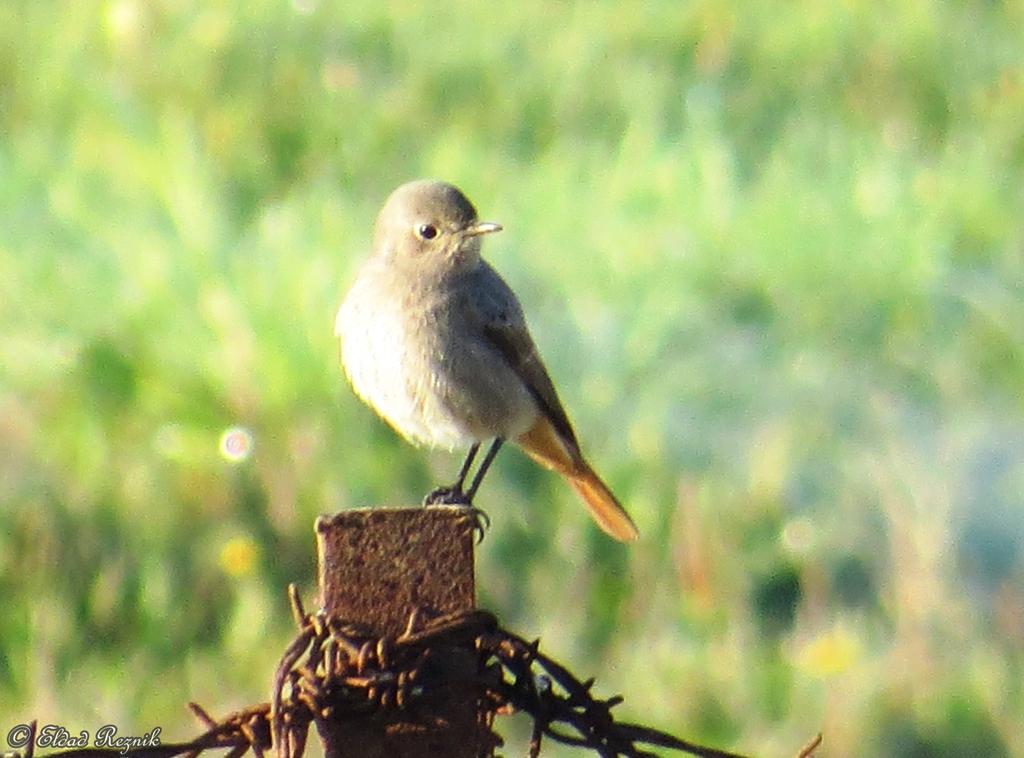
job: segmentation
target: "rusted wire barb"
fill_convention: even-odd
[[[645,758],[656,755],[650,749],[673,750],[701,758],[743,758],[736,754],[700,745],[642,725],[616,721],[611,710],[623,701],[621,697],[597,698],[593,693],[594,679],[581,681],[566,668],[540,652],[538,640],[530,642],[501,628],[493,614],[479,610],[430,618],[422,611],[414,612],[399,636],[376,636],[354,624],[320,614],[306,614],[297,591],[291,586],[288,593],[299,632],[284,652],[275,671],[271,701],[239,711],[217,721],[197,703],[188,705],[206,731],[190,742],[139,748],[126,754],[135,758],[193,758],[210,749],[227,749],[227,758],[238,758],[250,751],[260,758],[273,748],[279,758],[302,758],[311,724],[336,718],[384,711],[395,712],[463,686],[481,702],[480,725],[488,734],[496,713],[524,712],[534,720],[528,756],[539,757],[544,737],[592,751],[604,758]],[[123,754],[115,749],[80,749],[50,754],[49,758],[114,758]],[[799,753],[799,758],[809,758],[820,742],[820,735]],[[21,758],[33,758],[28,750]]]
[[[286,651],[275,678],[273,725],[279,758],[300,758],[301,753],[293,752],[281,719],[298,695],[308,693],[314,721],[321,717],[319,704],[328,704],[333,713],[405,707],[412,699],[429,697],[432,691],[449,688],[457,682],[475,685],[490,714],[522,710],[535,720],[529,755],[539,756],[543,737],[593,750],[604,758],[650,756],[643,746],[673,749],[703,758],[741,758],[734,754],[699,745],[644,726],[617,723],[610,710],[623,700],[618,696],[600,700],[592,695],[593,679],[581,682],[563,666],[539,652],[539,641],[528,642],[500,628],[494,615],[480,610],[443,616],[425,622],[421,612],[413,612],[403,633],[396,638],[376,637],[336,619],[327,619],[316,634],[313,617],[303,615],[293,601],[296,618],[303,618],[297,639]],[[478,663],[474,671],[452,663],[452,649],[473,650]]]

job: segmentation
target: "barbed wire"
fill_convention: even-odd
[[[346,715],[398,712],[457,686],[470,686],[477,694],[481,709],[479,741],[483,755],[491,755],[502,740],[490,730],[496,713],[526,712],[533,720],[528,758],[539,757],[544,738],[592,751],[603,758],[653,758],[650,748],[668,749],[700,758],[745,758],[740,755],[691,742],[652,728],[615,720],[611,710],[624,700],[618,696],[601,699],[593,695],[594,678],[583,681],[539,650],[539,640],[528,641],[502,628],[494,615],[481,609],[431,618],[422,611],[413,611],[403,632],[396,636],[377,636],[355,624],[319,613],[307,614],[294,585],[288,587],[298,634],[283,654],[274,677],[271,701],[237,711],[218,721],[194,702],[188,706],[207,730],[191,741],[128,749],[82,748],[51,753],[46,758],[196,758],[206,750],[227,749],[226,758],[239,758],[250,751],[259,758],[274,750],[278,758],[303,758],[310,725],[334,720]],[[809,758],[821,740],[820,734],[799,752],[797,758]],[[34,758],[35,722],[25,752],[16,758]],[[464,665],[468,654],[476,665]]]

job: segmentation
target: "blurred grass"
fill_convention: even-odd
[[[272,663],[291,631],[283,587],[295,580],[312,593],[314,516],[360,504],[411,502],[458,465],[453,457],[410,450],[353,398],[339,375],[332,314],[366,250],[374,212],[395,184],[422,175],[455,181],[505,230],[486,253],[521,294],[536,337],[593,460],[629,505],[646,538],[628,551],[597,534],[567,488],[514,453],[502,457],[482,499],[495,524],[480,553],[481,602],[608,692],[626,695],[621,715],[756,755],[786,755],[823,728],[829,756],[1024,756],[1024,79],[1024,7],[1018,2],[811,3],[455,3],[443,14],[431,3],[367,4],[12,0],[0,10],[0,725],[36,718],[88,731],[115,722],[123,733],[190,734],[184,703],[193,698],[218,713],[266,697]],[[236,425],[252,435],[251,455],[222,456],[221,435]]]

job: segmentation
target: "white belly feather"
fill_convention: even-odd
[[[348,298],[337,314],[335,331],[341,340],[341,357],[344,369],[356,393],[397,431],[413,443],[448,448],[464,447],[477,440],[441,402],[436,386],[439,379],[432,370],[430,356],[415,353],[398,313],[377,304],[370,310],[357,296]]]

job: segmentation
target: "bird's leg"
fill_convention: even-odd
[[[462,488],[471,465],[479,449],[479,443],[475,443],[471,448],[460,471],[458,480],[453,486],[439,488],[428,495],[424,501],[424,505],[440,505],[445,504],[466,506],[474,521],[474,528],[481,540],[490,524],[490,519],[484,511],[472,506],[472,501],[488,469],[502,446],[504,439],[500,437],[496,437],[487,452],[473,479],[468,492],[463,492]]]
[[[463,487],[470,468],[480,447],[480,443],[474,443],[470,448],[459,472],[457,480],[453,485],[439,487],[428,494],[423,501],[424,506],[446,504],[469,505],[471,500],[463,491]]]
[[[478,541],[482,539],[490,525],[490,519],[484,511],[471,505],[472,501],[486,473],[505,440],[500,437],[496,437],[487,452],[471,483],[469,491],[464,495],[466,504],[469,509],[474,525],[474,530],[478,535]]]
[[[504,441],[503,437],[496,437],[487,452],[473,480],[469,490],[466,494],[467,501],[471,503],[487,471],[501,447]]]

